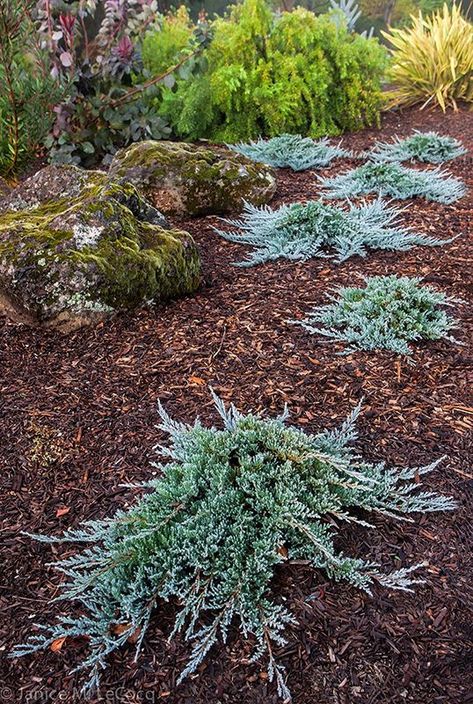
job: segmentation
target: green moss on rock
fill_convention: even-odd
[[[0,302],[10,312],[15,311],[18,318],[31,322],[51,324],[66,320],[69,328],[116,310],[133,308],[146,301],[161,301],[193,292],[200,282],[200,260],[194,241],[188,233],[171,229],[161,214],[140,196],[132,184],[105,182],[105,176],[92,172],[88,179],[81,170],[75,168],[77,180],[81,180],[81,187],[64,192],[57,184],[64,183],[55,171],[64,167],[47,167],[47,173],[35,178],[39,188],[26,181],[24,190],[11,193],[0,217]],[[52,185],[56,184],[61,195],[50,190],[41,203],[37,202],[38,195],[50,176]]]
[[[273,170],[268,166],[254,162],[223,147],[210,148],[191,144],[162,141],[146,141],[138,143],[118,152],[111,165],[109,177],[133,183],[158,208],[165,213],[197,215],[208,214],[219,214],[241,211],[245,201],[257,205],[267,203],[274,195],[276,184]]]

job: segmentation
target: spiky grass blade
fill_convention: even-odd
[[[246,267],[281,258],[304,261],[314,257],[332,257],[339,263],[354,255],[365,256],[368,249],[407,250],[415,246],[439,246],[452,240],[442,240],[414,233],[398,223],[401,211],[378,199],[370,203],[364,203],[357,206],[349,204],[346,210],[318,201],[285,205],[273,211],[267,205],[259,208],[245,203],[243,219],[222,221],[236,230],[225,230],[214,228],[218,234],[230,241],[254,247],[254,252],[245,260],[235,265]]]
[[[372,149],[361,156],[377,162],[398,162],[414,160],[426,163],[439,164],[456,158],[466,154],[466,150],[460,141],[448,135],[441,135],[435,132],[422,132],[415,130],[413,135],[404,139],[395,136],[392,142],[377,142]]]
[[[462,181],[453,177],[449,173],[438,168],[427,170],[418,170],[406,168],[397,162],[391,163],[368,163],[333,178],[319,178],[324,189],[324,197],[332,199],[344,199],[372,193],[402,200],[415,197],[422,197],[427,200],[448,204],[455,202],[466,194],[466,188]]]
[[[412,17],[410,26],[390,29],[389,33],[381,32],[392,46],[392,61],[389,73],[391,81],[395,84],[395,89],[386,95],[390,100],[390,105],[412,105],[421,102],[423,107],[437,103],[444,112],[449,107],[457,109],[459,101],[473,102],[473,24],[463,17],[461,7],[455,4],[450,8],[445,3],[443,7],[427,17],[421,14]]]
[[[265,163],[271,166],[280,168],[289,167],[295,171],[300,171],[308,169],[327,167],[335,158],[349,157],[353,154],[337,145],[333,147],[327,138],[318,141],[298,135],[288,134],[284,134],[267,140],[261,139],[247,143],[241,143],[227,146],[233,150],[255,161]]]
[[[369,592],[375,581],[394,589],[410,590],[418,580],[409,575],[419,566],[404,567],[388,575],[381,573],[377,564],[338,552],[334,544],[338,529],[333,517],[349,521],[353,507],[401,519],[410,513],[453,509],[455,503],[445,496],[419,491],[419,477],[435,468],[434,463],[413,473],[363,461],[348,444],[356,437],[354,426],[359,407],[339,429],[314,435],[284,424],[283,417],[264,419],[260,415],[239,413],[232,405],[228,411],[217,396],[213,396],[224,424],[222,429],[176,423],[161,409],[162,429],[171,433],[170,464],[160,465],[161,477],[147,485],[148,492],[131,509],[119,511],[112,520],[94,521],[67,532],[59,541],[84,542],[82,549],[60,561],[57,566],[66,579],[61,585],[63,600],[78,602],[85,615],[79,617],[62,615],[55,625],[41,629],[15,651],[16,657],[49,647],[57,638],[87,637],[91,654],[78,666],[90,672],[89,685],[96,686],[108,655],[131,639],[139,651],[152,614],[162,602],[172,600],[178,610],[172,635],[181,632],[183,639],[192,643],[190,658],[181,677],[194,673],[218,638],[226,639],[231,620],[238,624],[245,639],[252,634],[255,660],[265,659],[270,679],[276,679],[279,695],[289,697],[282,665],[275,659],[273,647],[285,644],[284,627],[295,620],[289,611],[271,596],[271,583],[275,566],[292,559],[305,559],[313,568],[324,569],[331,578],[346,581]]]
[[[330,304],[316,308],[302,321],[290,321],[301,325],[312,334],[320,334],[337,341],[347,342],[346,353],[359,349],[368,350],[387,349],[401,355],[410,355],[412,351],[409,343],[421,340],[436,340],[445,338],[455,342],[447,333],[456,326],[455,320],[448,315],[443,308],[453,304],[455,300],[421,283],[420,278],[398,277],[394,275],[365,278],[366,286],[342,288],[338,289]]]

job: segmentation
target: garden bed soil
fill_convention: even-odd
[[[279,651],[296,704],[465,704],[473,701],[473,531],[471,524],[473,489],[472,321],[473,203],[473,112],[443,113],[410,111],[385,115],[382,130],[369,130],[344,138],[345,145],[360,151],[377,139],[409,134],[413,128],[437,130],[462,139],[470,152],[446,167],[469,184],[469,194],[453,206],[409,200],[404,219],[423,234],[458,238],[443,248],[417,248],[405,253],[380,251],[336,265],[327,259],[295,264],[284,260],[248,269],[235,268],[231,263],[244,257],[244,248],[221,239],[210,228],[218,222],[213,217],[174,222],[193,234],[202,252],[206,280],[197,296],[118,317],[104,324],[67,335],[21,327],[0,318],[0,461],[1,467],[0,702],[79,702],[80,675],[69,674],[84,651],[84,642],[66,641],[59,650],[13,660],[5,658],[12,645],[26,640],[36,622],[49,622],[61,606],[50,602],[58,593],[60,577],[46,564],[70,549],[37,544],[21,531],[55,534],[86,519],[103,517],[129,504],[139,491],[123,485],[151,478],[154,445],[165,440],[156,428],[158,398],[178,419],[218,423],[207,385],[243,410],[251,408],[277,414],[288,401],[292,421],[310,432],[339,424],[363,396],[358,447],[367,458],[415,466],[445,455],[446,459],[426,481],[428,487],[453,495],[460,505],[454,513],[418,516],[413,524],[376,519],[377,531],[347,525],[339,545],[347,553],[380,560],[385,568],[427,561],[424,584],[413,594],[376,589],[372,597],[302,566],[285,566],[276,573],[273,587],[295,613],[299,624],[288,630],[288,645]],[[425,281],[469,302],[457,304],[459,346],[443,341],[417,345],[412,364],[388,352],[336,355],[342,347],[285,322],[322,303],[331,286],[356,282],[359,276],[395,273],[425,276]],[[233,631],[227,644],[214,648],[198,672],[176,689],[175,682],[190,650],[182,641],[167,642],[175,610],[165,605],[156,613],[137,664],[131,645],[112,658],[103,678],[102,702],[165,702],[169,704],[271,704],[278,699],[265,671],[246,663],[250,647]],[[275,205],[317,197],[319,187],[314,172],[297,173],[280,170]],[[338,163],[325,173],[333,174],[348,165]]]

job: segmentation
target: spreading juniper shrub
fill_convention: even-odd
[[[357,206],[350,204],[345,210],[319,200],[285,205],[273,211],[269,206],[257,207],[246,203],[242,219],[221,219],[225,224],[238,229],[224,230],[215,227],[216,232],[229,241],[251,246],[255,249],[245,260],[238,262],[237,266],[247,267],[281,258],[304,261],[314,257],[333,257],[338,263],[356,255],[365,256],[368,249],[407,250],[415,246],[439,246],[451,241],[434,238],[415,233],[398,223],[402,210],[391,206],[379,199],[369,203],[363,203]]]
[[[296,134],[284,134],[267,140],[261,139],[247,143],[242,142],[232,145],[228,145],[231,149],[255,161],[264,163],[274,167],[281,168],[288,167],[295,171],[327,167],[334,159],[353,156],[352,154],[338,145],[334,146],[326,139],[316,140]]]
[[[433,131],[424,133],[414,129],[413,135],[404,139],[396,137],[390,142],[377,142],[372,149],[361,155],[377,162],[399,162],[413,160],[434,164],[439,164],[466,154],[466,150],[459,140],[447,135],[441,135]]]
[[[147,492],[132,508],[120,511],[110,519],[88,522],[81,528],[67,531],[62,538],[35,537],[51,544],[64,541],[84,544],[83,548],[56,564],[65,577],[60,599],[80,603],[84,615],[78,617],[64,615],[14,650],[16,656],[47,648],[58,638],[87,636],[91,654],[78,666],[89,671],[88,688],[97,686],[108,655],[131,639],[139,653],[152,614],[163,601],[173,600],[179,605],[171,638],[181,631],[183,639],[191,642],[190,658],[180,680],[195,671],[219,637],[225,641],[232,621],[254,644],[253,660],[265,661],[270,679],[275,679],[280,697],[290,698],[282,664],[276,660],[275,647],[285,644],[284,627],[295,619],[271,591],[271,581],[276,564],[303,559],[335,580],[343,579],[368,592],[376,582],[393,589],[410,590],[419,580],[412,576],[417,564],[384,575],[376,563],[338,553],[335,543],[337,532],[349,521],[370,525],[350,512],[354,507],[395,518],[410,519],[406,514],[453,509],[451,498],[420,490],[419,476],[433,470],[438,462],[419,469],[387,469],[383,463],[373,464],[363,461],[348,445],[356,436],[354,427],[359,406],[338,430],[311,435],[298,428],[285,426],[287,412],[275,419],[265,419],[250,412],[244,416],[231,405],[229,409],[214,395],[215,406],[223,420],[223,429],[206,428],[197,420],[192,426],[173,421],[161,407],[162,428],[171,436],[171,446],[157,449],[171,461],[158,465],[163,475],[147,485]]]
[[[369,162],[357,168],[332,178],[319,178],[324,189],[324,197],[343,199],[371,193],[402,200],[415,197],[423,197],[427,200],[448,204],[455,202],[465,195],[467,189],[461,180],[453,177],[447,172],[440,169],[419,170],[407,168],[396,162],[390,163]]]
[[[305,320],[297,321],[312,334],[316,333],[329,337],[334,340],[349,343],[345,353],[358,349],[370,350],[387,349],[399,354],[410,355],[412,351],[409,343],[424,340],[437,340],[443,338],[456,342],[448,333],[452,328],[456,327],[456,321],[446,313],[445,307],[453,304],[455,300],[425,285],[420,285],[421,278],[398,277],[394,275],[365,278],[366,286],[340,288],[330,304],[313,309]]]

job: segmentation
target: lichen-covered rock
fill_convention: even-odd
[[[0,199],[5,198],[11,191],[12,190],[6,181],[1,176],[0,179]]]
[[[193,238],[186,232],[171,229],[161,213],[148,203],[130,183],[109,181],[103,172],[87,172],[72,166],[48,167],[29,179],[0,202],[0,306],[15,319],[32,324],[41,324],[69,330],[118,310],[132,308],[144,302],[165,300],[195,291],[200,281],[200,260]]]
[[[0,213],[11,211],[19,211],[45,204],[56,199],[66,199],[70,201],[86,193],[86,189],[92,191],[105,182],[105,173],[101,171],[88,171],[72,166],[47,166],[34,174],[14,189],[3,195],[0,199]]]
[[[273,170],[269,167],[252,161],[223,147],[210,148],[191,144],[162,141],[144,141],[117,152],[110,167],[110,176],[115,179],[123,179],[134,184],[158,209],[167,214],[182,214],[195,215],[228,213],[241,211],[245,201],[255,205],[266,204],[275,193],[276,183]]]

